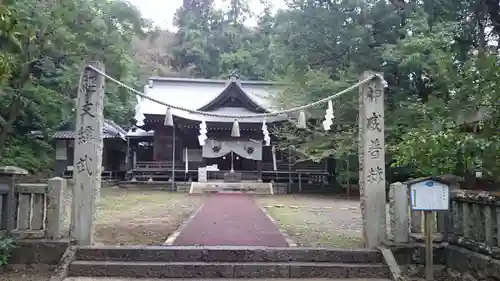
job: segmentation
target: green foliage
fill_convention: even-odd
[[[3,266],[7,265],[11,256],[12,251],[14,248],[15,247],[12,239],[0,239],[0,266]]]
[[[46,174],[50,171],[54,164],[53,147],[43,140],[28,137],[16,136],[18,137],[10,136],[6,142],[6,148],[3,155],[4,155],[0,160],[0,166],[5,166],[9,165],[21,167],[30,171],[42,174]]]
[[[140,80],[139,72],[130,47],[133,38],[143,36],[150,30],[150,24],[143,19],[136,8],[123,1],[88,0],[69,0],[51,1],[22,0],[18,1],[3,1],[0,5],[0,16],[2,20],[0,26],[0,94],[2,102],[0,106],[0,165],[15,165],[34,171],[50,169],[53,157],[49,138],[44,141],[29,137],[31,131],[37,130],[46,133],[58,128],[59,124],[71,117],[79,76],[85,61],[95,59],[103,61],[106,66],[106,73],[140,89],[144,80]],[[120,124],[128,124],[132,114],[134,98],[126,91],[112,84],[106,86],[105,117],[112,119]]]
[[[273,18],[270,14],[270,4],[267,3],[263,13],[259,17],[259,26],[254,29],[243,25],[243,21],[250,16],[248,9],[248,4],[246,0],[231,0],[229,4],[229,12],[224,12],[215,8],[213,0],[192,0],[184,1],[184,5],[176,11],[175,23],[179,30],[175,33],[176,41],[171,50],[172,56],[172,66],[178,71],[183,71],[187,69],[191,76],[205,78],[219,78],[226,79],[231,72],[238,70],[242,79],[261,80],[270,76],[269,70],[272,64],[269,58],[270,35]]]
[[[459,72],[447,71],[449,83],[445,85],[449,98],[432,99],[425,103],[413,103],[410,109],[419,115],[420,126],[408,129],[402,136],[400,142],[392,146],[396,161],[393,166],[409,165],[422,175],[429,174],[441,174],[453,172],[462,174],[466,171],[480,171],[488,177],[496,179],[500,178],[499,152],[500,142],[498,126],[500,115],[498,115],[500,95],[498,88],[498,80],[495,73],[499,70],[492,55],[484,55],[483,57],[471,57]],[[476,121],[477,109],[488,112],[482,121]]]
[[[483,3],[476,5],[445,1],[441,3],[438,10],[434,1],[425,1],[405,5],[402,12],[392,5],[379,0],[374,4],[369,1],[322,1],[296,0],[290,10],[280,13],[276,20],[272,57],[276,64],[272,72],[288,77],[294,82],[290,92],[286,90],[276,101],[282,108],[308,103],[335,93],[339,88],[332,87],[334,81],[345,80],[353,83],[358,75],[368,69],[382,72],[389,85],[386,94],[386,131],[387,158],[394,159],[392,168],[410,168],[414,176],[481,171],[488,177],[500,179],[498,160],[498,133],[500,100],[498,82],[498,59],[495,51],[500,47],[498,42],[490,41],[490,47],[485,46],[486,36],[480,29],[491,25],[487,18],[476,18],[473,22],[466,15],[476,14],[478,10],[489,10]],[[281,136],[283,148],[291,144],[303,159],[316,160],[333,155],[343,159],[357,152],[356,131],[356,100],[336,101],[336,117],[336,128],[330,133],[323,133],[317,124],[311,124],[306,132],[298,132],[294,127],[274,132]],[[479,121],[470,119],[479,109],[487,111],[487,117]],[[321,117],[324,109],[308,112],[314,116]]]

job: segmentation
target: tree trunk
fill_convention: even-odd
[[[0,156],[4,154],[3,153],[5,149],[5,144],[8,136],[12,129],[14,123],[20,113],[21,103],[21,99],[18,97],[16,97],[9,107],[9,113],[5,123],[0,129]]]
[[[486,7],[483,3],[482,1],[478,1],[475,11],[478,32],[477,35],[477,39],[478,49],[481,56],[486,50],[486,42],[485,25]]]

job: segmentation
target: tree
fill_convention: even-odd
[[[172,47],[172,65],[178,72],[188,68],[193,76],[207,78],[217,76],[218,68],[219,53],[217,49],[217,45],[212,45],[213,31],[221,19],[220,15],[215,12],[213,5],[213,0],[185,0],[180,8],[176,11],[175,20],[174,22],[178,30],[175,36],[177,44]]]
[[[79,77],[85,60],[96,59],[105,61],[107,73],[132,85],[137,85],[137,75],[129,48],[132,37],[144,35],[151,25],[143,19],[137,9],[124,2],[118,1],[110,2],[102,0],[69,0],[47,1],[23,0],[20,1],[4,1],[0,7],[3,19],[0,28],[0,35],[4,40],[0,40],[1,55],[0,64],[2,71],[0,86],[2,101],[0,108],[0,150],[2,164],[16,164],[19,160],[18,152],[24,144],[24,150],[32,150],[34,156],[44,160],[39,163],[33,159],[26,168],[33,169],[45,165],[46,159],[53,158],[46,155],[48,146],[28,137],[31,130],[47,131],[71,116]],[[105,116],[123,124],[128,122],[132,107],[130,94],[114,85],[110,84],[107,88],[105,103]],[[43,150],[36,147],[43,144]]]
[[[191,21],[185,21],[181,32],[183,40],[179,47],[182,55],[177,57],[183,67],[190,67],[195,70],[194,76],[210,78],[215,77],[226,78],[233,70],[238,69],[243,79],[283,80],[287,86],[274,100],[278,108],[288,108],[309,103],[330,95],[356,82],[363,71],[368,70],[382,72],[389,86],[386,91],[386,119],[387,153],[393,167],[411,169],[414,175],[449,173],[465,174],[480,169],[493,178],[498,178],[498,103],[492,102],[498,100],[496,53],[500,46],[498,0],[478,1],[407,1],[343,0],[339,1],[293,0],[288,2],[289,8],[272,16],[268,8],[258,19],[258,27],[253,29],[243,26],[240,15],[246,13],[244,1],[230,1],[227,14],[210,7],[211,18],[191,16]],[[310,122],[307,131],[300,131],[288,124],[275,129],[274,134],[281,138],[282,149],[293,147],[299,159],[319,161],[328,157],[345,158],[357,152],[357,101],[355,92],[335,101],[335,126],[330,132],[324,132],[319,123]],[[488,113],[488,118],[470,125],[459,120],[474,114],[480,109]],[[307,114],[319,121],[323,118],[324,108],[307,110]],[[428,155],[440,160],[442,165],[433,165]]]
[[[498,124],[498,105],[490,102],[499,100],[496,86],[497,56],[493,51],[499,48],[489,39],[484,30],[494,29],[492,17],[486,11],[491,10],[483,2],[469,1],[457,3],[453,1],[440,1],[438,10],[435,1],[412,2],[394,1],[390,5],[382,1],[355,3],[351,1],[320,1],[298,0],[293,2],[292,9],[278,16],[273,54],[279,63],[273,72],[292,78],[294,91],[285,91],[276,101],[283,107],[304,104],[335,93],[332,82],[350,77],[350,82],[354,83],[358,74],[367,69],[382,71],[389,84],[386,95],[387,129],[388,159],[395,159],[394,167],[411,167],[415,175],[423,175],[449,173],[465,173],[475,170],[482,170],[487,175],[498,179],[498,130],[493,130]],[[307,134],[314,134],[313,142],[294,130],[278,132],[287,141],[283,144],[297,146],[303,158],[316,160],[333,155],[342,155],[356,145],[355,140],[343,146],[342,135],[355,133],[355,114],[347,115],[348,108],[355,110],[355,102],[339,101],[347,107],[338,111],[337,126],[349,124],[328,134],[319,132],[318,124],[312,124]],[[458,119],[476,113],[479,109],[485,109],[488,114],[487,119],[478,122],[473,132]],[[321,112],[312,111],[311,115],[321,117]],[[440,159],[441,166],[428,159]]]

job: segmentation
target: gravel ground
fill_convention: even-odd
[[[282,230],[289,235],[292,240],[300,246],[309,247],[330,247],[353,248],[362,247],[362,223],[359,199],[351,200],[318,195],[311,196],[305,195],[276,195],[256,198],[257,202],[279,223]]]
[[[186,193],[175,193],[163,191],[146,191],[109,188],[101,190],[101,198],[97,205],[97,216],[95,224],[96,232],[96,244],[125,245],[154,245],[163,244],[170,234],[171,235],[189,215],[197,209],[201,203],[202,196],[190,196]]]

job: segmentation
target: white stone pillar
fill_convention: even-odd
[[[104,86],[105,78],[92,69],[85,68],[78,90],[76,118],[76,132],[74,150],[74,169],[73,176],[74,180],[73,195],[72,222],[71,236],[75,238],[80,245],[91,245],[93,234],[93,222],[95,215],[95,202],[98,197],[101,184],[101,179],[103,144],[103,108]],[[88,64],[104,72],[104,66],[101,62],[93,61]]]
[[[361,197],[361,207],[363,219],[363,234],[364,242],[366,247],[372,247],[381,244],[386,238],[386,204],[385,155],[384,112],[384,85],[382,79],[377,77],[366,83],[360,86],[359,97],[359,182]],[[376,74],[373,72],[365,71],[361,79],[365,79]]]
[[[47,237],[54,240],[59,239],[63,237],[63,231],[67,216],[66,209],[64,203],[64,192],[67,187],[67,181],[64,179],[59,177],[55,177],[48,180],[48,198],[46,208],[46,219]]]
[[[390,222],[391,238],[394,242],[401,243],[405,243],[410,241],[410,233],[409,229],[410,224],[409,209],[409,192],[408,187],[404,184],[400,182],[397,182],[390,185],[389,200],[389,210]]]

